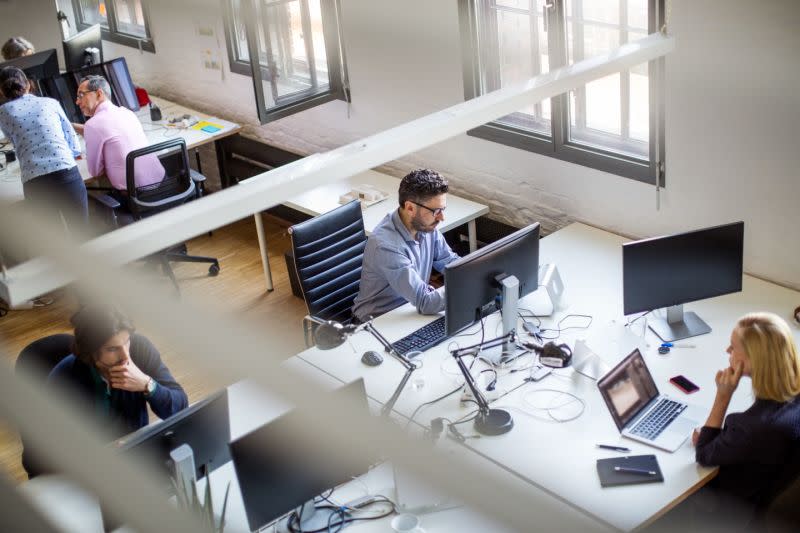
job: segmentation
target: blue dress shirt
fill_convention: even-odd
[[[452,251],[439,230],[426,233],[418,231],[415,239],[403,223],[397,209],[381,221],[370,236],[365,249],[359,293],[354,302],[353,313],[361,322],[377,316],[408,302],[412,303],[421,314],[432,314],[445,310],[445,295],[444,288],[435,289],[427,283],[433,268],[441,272],[447,264],[460,257]]]
[[[60,105],[55,99],[27,94],[0,105],[0,128],[13,143],[20,165],[22,182],[24,183],[36,177],[71,168],[76,165],[75,157],[80,154],[80,145],[77,135]]]

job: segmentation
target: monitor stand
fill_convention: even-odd
[[[502,336],[506,336],[516,329],[518,316],[519,282],[515,276],[509,275],[499,281],[501,290],[501,298],[502,304],[501,313],[503,329]],[[508,340],[500,345],[480,351],[478,357],[487,360],[493,365],[498,365],[515,359],[526,352],[527,350],[518,346],[515,340]]]
[[[654,318],[649,321],[649,327],[665,342],[670,342],[687,338],[711,332],[711,328],[694,312],[683,313],[683,305],[667,307],[667,318]]]

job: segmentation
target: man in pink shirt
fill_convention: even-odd
[[[122,191],[127,190],[126,165],[126,158],[129,152],[147,146],[148,142],[140,122],[134,113],[128,109],[114,105],[111,101],[111,88],[103,76],[91,75],[82,79],[78,89],[76,102],[85,116],[90,117],[82,128],[77,127],[78,132],[83,134],[86,142],[86,155],[88,171],[93,178],[104,174],[115,189]],[[155,153],[135,159],[135,185],[139,187],[159,182],[163,179],[165,171]]]

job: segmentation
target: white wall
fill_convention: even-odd
[[[800,289],[800,240],[792,232],[800,226],[796,126],[800,121],[800,31],[800,3],[795,0],[671,0],[670,32],[677,37],[677,49],[667,59],[667,188],[662,193],[662,210],[655,210],[655,188],[612,175],[462,135],[388,165],[397,174],[424,164],[449,175],[455,192],[490,203],[493,217],[519,225],[541,219],[548,230],[576,219],[632,236],[648,236],[738,220],[746,220],[745,268],[753,273]],[[150,4],[156,56],[112,44],[105,47],[106,56],[126,55],[135,79],[150,90],[248,125],[247,134],[301,152],[326,150],[463,100],[456,0],[344,0],[343,22],[353,97],[349,119],[345,103],[333,102],[265,126],[257,126],[251,79],[228,72],[220,4],[217,0],[174,0]],[[203,70],[200,63],[201,49],[217,46],[216,40],[197,36],[195,25],[215,25],[219,42],[218,54],[226,66],[225,72]]]
[[[59,26],[56,17],[56,0],[0,0],[0,47],[9,38],[13,36],[23,36],[31,42],[37,51],[41,51],[53,48],[58,50],[59,63],[63,66],[63,56]]]

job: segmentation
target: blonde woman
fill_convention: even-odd
[[[716,397],[705,425],[693,435],[697,461],[704,466],[719,466],[719,473],[712,483],[712,487],[732,497],[747,510],[766,503],[775,488],[775,482],[785,474],[784,470],[800,449],[800,360],[791,330],[783,319],[773,313],[751,313],[742,317],[733,329],[728,350],[730,366],[716,372]],[[754,402],[745,412],[726,415],[732,395],[739,385],[742,375],[751,377]]]

